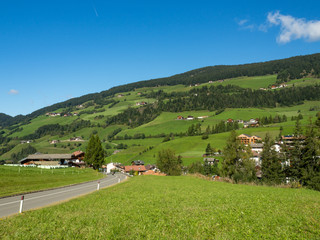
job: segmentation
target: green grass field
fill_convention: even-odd
[[[320,193],[315,191],[300,189],[288,189],[260,186],[237,185],[219,182],[214,182],[187,176],[171,177],[139,176],[120,184],[62,204],[34,211],[26,212],[20,215],[7,218],[0,221],[0,239],[7,239],[320,239]]]
[[[5,196],[24,193],[34,191],[69,185],[72,184],[94,180],[99,179],[103,177],[103,175],[91,169],[79,169],[75,168],[57,169],[51,169],[53,170],[36,168],[26,167],[0,166],[0,197]]]

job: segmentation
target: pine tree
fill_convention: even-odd
[[[256,179],[255,166],[254,162],[250,159],[251,155],[251,150],[250,146],[245,147],[237,138],[236,131],[232,130],[227,140],[226,145],[224,149],[224,160],[222,164],[221,172],[223,176],[228,177],[232,179],[236,182],[241,181],[251,181]]]
[[[311,187],[320,190],[320,162],[318,157],[320,152],[319,149],[319,141],[317,136],[316,129],[310,118],[306,133],[306,137],[304,145],[304,147],[302,150],[302,158],[300,164],[300,168],[302,173],[301,180],[302,185],[310,186]]]
[[[210,125],[208,125],[206,129],[206,133],[207,135],[211,133]]]
[[[281,163],[274,149],[272,149],[272,141],[269,133],[267,133],[265,137],[264,146],[264,147],[263,151],[261,155],[262,159],[262,163],[261,167],[263,180],[266,182],[270,183],[274,183],[278,184],[282,182],[283,180],[283,176]]]
[[[98,135],[92,135],[90,138],[88,145],[86,149],[85,162],[89,165],[96,169],[100,168],[104,162],[104,151],[102,147],[100,139]]]
[[[300,166],[300,162],[302,158],[302,149],[303,147],[301,141],[303,130],[301,126],[300,120],[301,119],[297,118],[295,126],[294,135],[294,144],[292,149],[290,150],[289,148],[289,153],[290,167],[288,170],[289,176],[292,180],[296,181],[300,181],[302,176],[302,174]]]
[[[205,151],[206,153],[206,155],[212,155],[213,153],[210,143],[208,143]]]

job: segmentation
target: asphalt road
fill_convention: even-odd
[[[23,210],[24,211],[43,207],[73,198],[96,191],[98,186],[98,181],[83,183],[71,186],[64,187],[56,189],[26,194],[24,195]],[[0,199],[0,219],[14,214],[18,214],[19,212],[21,200],[21,196],[16,196],[4,198]],[[109,175],[105,178],[99,180],[100,182],[100,189],[117,183],[126,179],[126,176],[122,174],[117,174],[113,175]]]

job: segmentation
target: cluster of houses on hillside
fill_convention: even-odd
[[[287,85],[283,83],[282,84],[276,85],[272,85],[267,88],[260,88],[260,90],[265,90],[265,91],[270,89],[274,90],[275,89],[283,88],[287,87]]]
[[[45,115],[51,117],[63,116],[64,117],[76,116],[79,114],[77,113],[69,113],[71,112],[67,113],[66,113],[62,115],[62,113],[48,112],[50,113],[46,113]]]
[[[61,140],[63,141],[78,142],[85,141],[80,137],[71,137],[70,139],[66,140]],[[50,145],[51,144],[55,144],[60,143],[60,140],[49,140]]]
[[[259,127],[259,119],[251,119],[248,121],[244,121],[240,119],[241,120],[234,120],[230,118],[226,120],[226,123],[230,123],[237,122],[243,124],[244,129],[245,128],[252,127]]]
[[[143,102],[138,102],[137,101],[136,106],[142,106],[147,105],[147,102],[141,101]]]
[[[184,117],[180,115],[178,116],[177,116],[176,120],[193,120],[197,119],[201,120],[207,118],[209,117],[207,116],[202,116],[196,117],[189,115],[191,116]]]
[[[211,80],[207,82],[210,84],[211,84],[215,82],[221,83],[225,81],[226,80],[221,79],[221,80],[213,81]],[[190,84],[189,87],[194,87],[192,86],[196,87],[202,85],[199,83],[195,83],[194,85]],[[192,74],[191,77],[193,76]]]
[[[110,163],[105,166],[102,166],[106,168],[106,172],[109,173],[113,171],[117,171],[125,173],[132,175],[134,174],[141,175],[165,175],[163,172],[162,174],[158,168],[154,165],[145,165],[144,161],[140,160],[136,160],[131,162],[131,165],[129,165],[123,166],[122,164],[118,163]]]
[[[261,137],[254,135],[253,136],[246,134],[242,134],[237,137],[240,141],[242,143],[251,147],[252,155],[251,159],[255,161],[257,173],[257,177],[261,176],[261,164],[263,160],[261,157],[261,154],[263,150],[264,146],[264,144]],[[275,152],[279,154],[282,153],[282,146],[285,145],[289,149],[293,149],[294,147],[294,143],[297,141],[304,141],[305,137],[303,136],[297,137],[293,135],[284,135],[286,136],[282,136],[280,141],[274,143],[271,147]],[[289,165],[290,163],[291,162],[287,161],[282,164]]]

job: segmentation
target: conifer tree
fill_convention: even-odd
[[[210,144],[211,143],[208,143],[205,151],[206,153],[206,155],[212,155],[213,154],[213,150]]]
[[[294,143],[293,147],[289,152],[288,157],[289,155],[290,165],[289,172],[289,176],[292,180],[296,181],[300,181],[302,174],[300,166],[300,162],[302,158],[302,149],[303,147],[301,141],[303,130],[301,126],[300,120],[301,119],[297,118],[295,126],[294,134],[294,138],[293,139]]]
[[[262,161],[261,168],[262,172],[262,176],[264,181],[270,183],[274,183],[278,184],[282,182],[283,178],[282,168],[281,163],[274,149],[272,149],[272,140],[269,133],[267,133],[265,137],[264,146],[264,148],[262,154],[261,153]]]
[[[86,153],[85,158],[86,163],[96,169],[100,168],[104,162],[104,151],[102,147],[100,139],[98,135],[92,135],[90,138],[88,145],[86,149]]]
[[[256,178],[255,173],[255,169],[254,162],[250,158],[251,154],[251,150],[250,146],[246,147],[242,144],[240,142],[237,137],[235,130],[232,130],[227,140],[226,146],[224,149],[224,160],[222,164],[221,172],[223,176],[231,178],[237,182],[241,180],[244,181],[251,181]]]
[[[318,157],[320,153],[319,148],[319,140],[317,134],[317,130],[312,122],[310,118],[309,123],[309,124],[306,131],[306,137],[304,145],[304,147],[302,150],[302,158],[300,164],[300,168],[302,173],[301,180],[302,185],[304,185],[309,186],[318,190],[320,190],[320,161]]]

